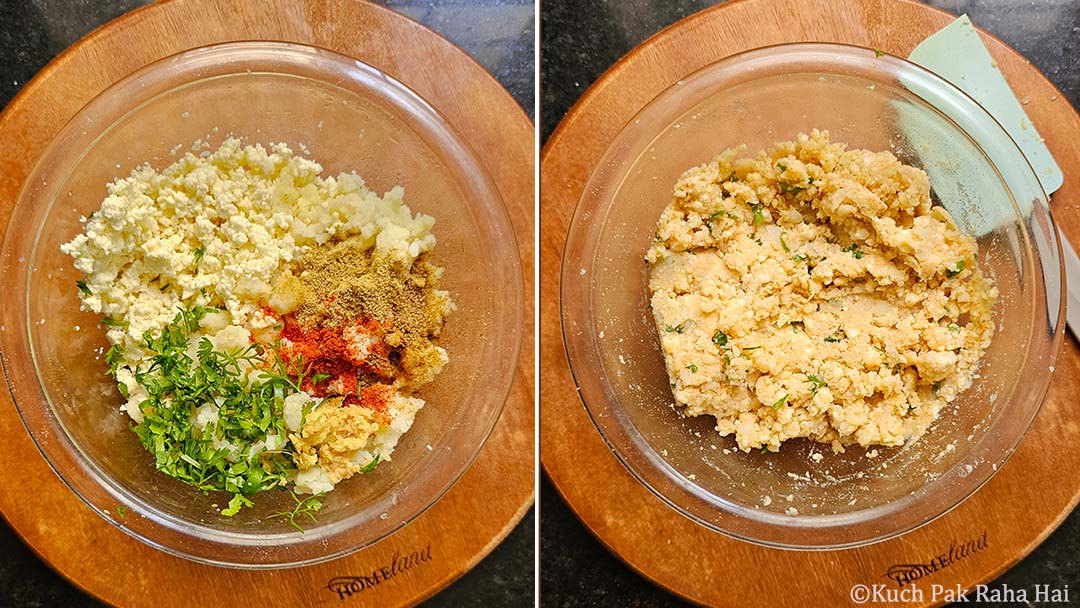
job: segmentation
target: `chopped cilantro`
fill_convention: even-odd
[[[938,381],[933,383],[932,388],[933,392],[938,392],[942,385],[942,381]]]
[[[772,404],[773,409],[778,409],[786,403],[788,399],[788,395],[786,394],[782,396],[782,397]]]
[[[223,491],[234,495],[222,515],[231,516],[252,502],[246,497],[263,490],[285,486],[295,469],[288,451],[251,450],[270,435],[285,436],[283,402],[285,397],[298,391],[308,370],[301,359],[287,363],[276,358],[270,362],[271,368],[254,374],[249,369],[266,364],[264,347],[256,344],[226,352],[217,351],[206,336],[199,341],[196,355],[188,354],[188,343],[210,308],[197,307],[182,311],[157,334],[147,331],[143,336],[143,349],[150,354],[150,365],[132,368],[136,380],[148,394],[139,406],[144,419],[133,429],[143,445],[154,457],[157,470],[204,491]],[[218,420],[201,429],[193,425],[195,411],[207,403],[218,403]],[[112,358],[118,363],[122,354],[118,351]]]
[[[796,194],[805,190],[806,188],[803,186],[798,186],[789,184],[782,182],[778,182],[778,186],[783,192],[791,194]]]
[[[790,323],[793,333],[798,333],[806,328],[805,327],[804,323],[800,321],[793,321]]]
[[[965,269],[966,263],[964,260],[958,260],[955,265],[955,269],[946,269],[946,273],[948,278],[954,277],[961,273]]]
[[[129,323],[118,321],[106,316],[102,318],[101,323],[106,326],[111,327],[127,327]]]
[[[950,323],[947,325],[947,329],[951,332],[957,333],[961,330],[960,326],[954,323]]]
[[[294,493],[290,492],[293,499],[297,504],[292,512],[280,512],[270,515],[271,519],[279,517],[286,519],[288,523],[302,534],[306,531],[297,523],[297,518],[301,516],[306,516],[313,522],[317,521],[316,513],[321,509],[324,493],[317,494],[301,499]]]
[[[877,49],[873,49],[875,56],[879,58],[885,55],[886,53],[882,51]]]
[[[842,249],[843,252],[847,252],[851,253],[857,259],[861,259],[865,256],[865,252],[861,251],[856,243],[852,243],[851,245]]]
[[[245,506],[251,507],[254,503],[241,494],[237,492],[230,501],[227,508],[221,511],[222,515],[230,517],[236,515]]]
[[[784,233],[785,232],[781,231],[779,237],[779,241],[784,252],[790,253],[790,249],[786,242],[784,238]]]
[[[364,474],[369,473],[375,470],[379,463],[381,455],[377,454],[368,464],[361,468],[359,472]]]
[[[807,260],[807,256],[803,254],[796,254],[792,256],[792,259],[797,262],[806,262]]]
[[[816,375],[812,374],[808,374],[807,377],[808,381],[812,384],[811,394],[815,396],[819,389],[827,386],[827,382]]]
[[[121,519],[126,519],[126,507],[122,505],[118,505],[120,506],[117,506],[116,510],[118,514]]]
[[[717,331],[712,338],[713,343],[717,345],[722,347],[728,345],[728,337],[725,333],[721,331]]]
[[[759,345],[755,346],[751,346],[742,348],[741,350],[746,351],[750,351],[759,349],[762,347]]]
[[[200,245],[200,246],[195,248],[193,252],[194,256],[194,263],[197,264],[201,261],[205,253],[205,247]]]
[[[686,367],[691,373],[696,373],[698,372],[698,368],[695,364],[691,364]]]
[[[76,284],[78,288],[83,295],[88,296],[93,295],[90,289],[86,284],[85,280],[77,280]]]
[[[753,213],[754,223],[755,226],[761,226],[764,222],[764,217],[762,211],[762,204],[754,204],[750,206]]]
[[[683,334],[686,330],[692,328],[692,320],[685,320],[677,326],[665,325],[664,330],[669,333],[674,332],[679,334]]]

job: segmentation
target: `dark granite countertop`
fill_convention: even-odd
[[[663,28],[688,15],[718,3],[710,0],[544,0],[541,5],[541,134],[544,142],[571,106],[600,75],[635,46]],[[541,479],[541,605],[562,608],[593,607],[647,607],[682,606],[687,604],[636,574],[603,547],[577,519],[546,478]],[[1080,2],[1065,0],[1008,1],[999,0],[934,0],[928,3],[956,14],[967,13],[974,23],[1003,39],[1033,62],[1065,95],[1074,106],[1080,105],[1080,66],[1076,53],[1080,38]],[[1036,550],[992,584],[1017,588],[1040,584],[1071,588],[1070,598],[1080,603],[1080,510],[1076,511]]]
[[[426,24],[470,53],[512,93],[531,117],[534,109],[534,6],[531,0],[381,0],[377,1]],[[0,106],[5,106],[26,82],[59,53],[98,26],[149,2],[138,0],[4,0],[0,2],[0,54],[5,58],[0,68]],[[534,517],[531,509],[509,537],[475,568],[424,605],[430,607],[532,606],[534,595]],[[44,564],[4,522],[0,522],[0,607],[101,606]]]

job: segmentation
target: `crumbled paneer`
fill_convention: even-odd
[[[776,451],[784,440],[803,437],[830,444],[837,451],[850,444],[899,446],[922,435],[946,405],[968,388],[994,332],[991,311],[998,292],[978,267],[976,241],[960,231],[946,209],[932,205],[928,175],[885,152],[850,150],[829,141],[827,133],[815,131],[750,158],[740,158],[740,150],[727,150],[712,161],[683,173],[659,221],[656,240],[649,252],[651,305],[675,398],[688,415],[715,415],[720,435],[734,434],[741,450],[765,447]]]

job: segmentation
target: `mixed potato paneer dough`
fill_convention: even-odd
[[[688,416],[713,415],[720,435],[733,435],[742,450],[765,448],[776,452],[787,439],[805,437],[843,451],[845,445],[902,445],[921,436],[949,403],[970,386],[994,332],[992,309],[997,293],[992,281],[979,270],[976,240],[960,231],[948,211],[931,203],[929,179],[924,171],[904,164],[890,153],[848,149],[816,130],[747,159],[740,149],[727,150],[712,161],[684,172],[659,220],[655,241],[647,255],[652,310],[675,399]]]
[[[409,211],[400,186],[377,196],[355,172],[324,178],[321,166],[281,144],[265,147],[229,138],[213,151],[204,142],[162,171],[145,165],[108,185],[108,194],[97,211],[84,218],[84,231],[62,247],[85,278],[78,283],[83,308],[103,315],[110,347],[106,359],[125,401],[119,404],[159,471],[202,489],[233,493],[225,514],[234,514],[259,491],[287,487],[302,495],[331,491],[338,482],[385,463],[425,402],[414,393],[435,378],[449,358],[438,342],[444,319],[454,308],[448,293],[438,288],[443,270],[431,262],[434,218]]]

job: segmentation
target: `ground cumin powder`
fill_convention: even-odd
[[[384,331],[384,341],[392,348],[391,357],[402,369],[406,386],[423,384],[432,380],[443,361],[433,342],[440,334],[444,316],[451,307],[448,294],[438,289],[442,269],[432,264],[426,254],[422,254],[410,265],[400,258],[389,255],[373,256],[370,248],[363,247],[360,237],[354,236],[312,247],[294,268],[294,272],[306,289],[304,301],[296,310],[295,319],[303,327],[345,327],[365,318],[377,321]]]

